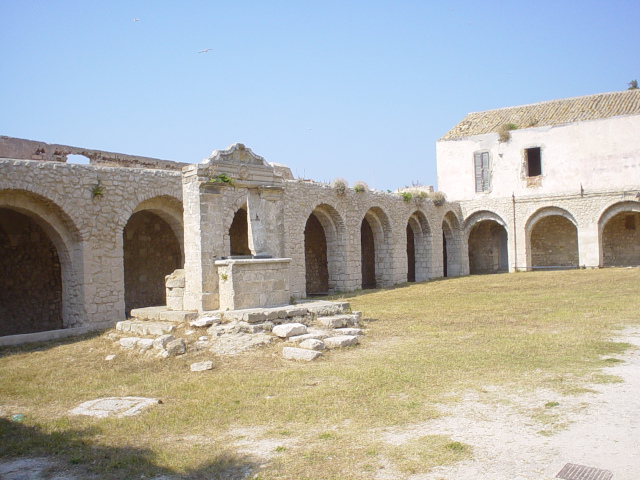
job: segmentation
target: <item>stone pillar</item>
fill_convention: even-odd
[[[214,310],[218,308],[218,279],[217,270],[214,263],[223,248],[222,241],[222,217],[220,213],[223,199],[223,189],[228,187],[222,186],[208,185],[205,179],[198,178],[198,164],[183,169],[184,236],[185,252],[185,279],[184,306],[185,310]]]
[[[600,254],[598,223],[593,223],[591,224],[578,226],[578,239],[579,261],[579,265],[590,268],[594,268],[600,266]]]
[[[248,191],[247,205],[248,209],[249,231],[249,247],[254,255],[259,256],[267,256],[271,255],[267,248],[267,233],[266,229],[267,217],[265,209],[264,201],[261,197],[260,192],[258,188],[250,188]]]

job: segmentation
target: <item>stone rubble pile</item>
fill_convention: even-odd
[[[191,351],[195,352],[207,350],[218,355],[235,355],[250,349],[280,340],[290,344],[283,347],[282,354],[284,359],[311,361],[321,356],[325,350],[356,345],[364,334],[360,326],[361,312],[351,312],[348,302],[312,301],[281,307],[209,312],[199,316],[191,312],[171,312],[169,317],[161,307],[131,310],[132,318],[118,323],[112,338],[118,341],[122,348],[164,358],[181,355]],[[213,369],[213,362],[198,362],[191,365],[191,371],[201,371]],[[121,338],[121,334],[130,335]]]

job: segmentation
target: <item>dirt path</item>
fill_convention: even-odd
[[[604,373],[618,376],[624,379],[623,383],[597,384],[593,388],[599,392],[567,397],[563,397],[551,391],[538,390],[532,395],[509,394],[499,389],[487,388],[484,393],[468,394],[462,402],[444,410],[448,416],[400,431],[388,431],[385,438],[390,443],[401,444],[409,438],[433,434],[450,435],[453,439],[473,446],[474,458],[448,467],[440,467],[425,475],[412,475],[409,480],[471,479],[476,480],[541,480],[554,478],[567,462],[612,471],[614,480],[637,480],[640,476],[640,329],[626,330],[619,340],[635,344],[639,349],[618,357],[625,362],[606,369]],[[558,416],[550,428],[532,418],[535,414]],[[378,480],[404,478],[386,469],[378,474]],[[559,402],[555,407],[544,407],[549,402]]]

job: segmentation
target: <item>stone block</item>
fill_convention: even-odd
[[[178,338],[171,341],[166,344],[166,352],[171,356],[176,356],[184,354],[186,351],[186,346],[184,341],[182,338]]]
[[[325,345],[323,341],[322,340],[314,339],[306,339],[299,344],[300,348],[302,348],[310,350],[321,351],[325,349]]]
[[[202,371],[211,370],[213,369],[213,362],[211,361],[203,361],[201,362],[197,362],[190,365],[190,371],[194,372],[198,372]]]
[[[153,347],[156,349],[160,350],[164,350],[167,344],[175,339],[174,335],[166,334],[158,337],[153,341]]]
[[[188,324],[192,327],[199,327],[197,328],[205,327],[209,327],[212,325],[221,323],[221,318],[218,316],[205,316],[191,321]]]
[[[358,328],[348,327],[344,327],[346,328],[339,328],[334,330],[334,334],[335,333],[339,335],[359,336],[363,336],[364,334],[363,330]]]
[[[332,349],[333,348],[340,348],[355,345],[358,343],[358,336],[342,335],[341,336],[331,337],[325,339],[324,341],[326,348]]]
[[[308,339],[313,339],[322,340],[328,337],[328,335],[324,333],[314,332],[316,333],[307,333],[302,335],[292,336],[288,338],[288,341],[293,341],[291,342],[299,343],[304,341]]]
[[[334,329],[343,327],[347,325],[347,321],[346,317],[341,315],[342,316],[332,316],[318,317],[317,322],[324,327]]]
[[[321,352],[317,351],[300,348],[292,347],[284,347],[282,353],[284,358],[294,360],[311,361],[317,358],[322,355]]]
[[[131,349],[135,347],[140,339],[141,338],[135,337],[124,337],[126,338],[121,338],[119,342],[121,346],[121,347]]]
[[[183,296],[175,297],[174,297],[167,295],[166,299],[167,307],[170,310],[177,310],[175,311],[183,310],[184,306]]]
[[[185,269],[177,269],[172,274],[165,276],[165,284],[166,288],[185,288]]]
[[[288,306],[283,309],[286,313],[286,317],[306,316],[309,312],[307,308],[298,306]]]
[[[141,339],[137,342],[137,347],[141,350],[148,350],[152,348],[153,346],[154,339],[150,339],[145,338]]]
[[[307,333],[307,328],[305,325],[298,323],[291,323],[287,324],[283,324],[273,327],[272,333],[282,338],[288,338],[292,336],[301,335]]]

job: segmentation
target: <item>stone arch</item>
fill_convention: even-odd
[[[162,305],[166,304],[165,289],[165,276],[182,267],[184,263],[184,237],[181,213],[178,206],[180,203],[164,196],[154,198],[141,202],[133,211],[123,230],[123,251],[125,302],[125,311],[128,316],[133,308]]]
[[[79,231],[69,216],[53,201],[36,193],[20,190],[2,190],[0,194],[0,268],[4,273],[0,278],[0,335],[24,334],[80,326],[84,321],[84,296],[81,279],[83,271],[82,244]]]
[[[612,266],[640,266],[640,202],[634,201],[626,201],[611,205],[601,214],[598,224],[600,265],[605,267]]]
[[[172,229],[176,238],[180,244],[181,254],[181,264],[184,264],[184,233],[183,206],[181,201],[173,197],[162,195],[164,196],[153,197],[142,202],[136,207],[132,213],[136,213],[145,210],[155,214],[164,220]]]
[[[498,215],[489,211],[477,211],[465,220],[465,235],[468,247],[469,265],[469,274],[475,274],[501,273],[508,272],[508,235],[505,221]]]
[[[346,290],[347,284],[345,242],[345,227],[343,219],[333,206],[324,203],[315,207],[307,219],[304,234],[305,266],[306,289],[307,295],[317,293],[334,293]]]
[[[460,230],[460,221],[453,211],[448,211],[444,216],[442,221],[443,249],[443,277],[449,277],[460,276],[462,273],[462,244]]]
[[[361,223],[361,265],[362,289],[386,287],[393,284],[392,229],[388,216],[380,207],[372,207],[365,214]]]
[[[576,220],[570,212],[558,207],[543,207],[530,216],[525,225],[527,256],[527,267],[531,269],[542,269],[546,270],[557,269],[577,268],[579,264],[578,233]]]
[[[407,282],[415,281],[417,282],[424,281],[430,278],[430,272],[432,236],[428,221],[424,213],[417,209],[409,218],[407,222],[407,259],[408,267]]]

